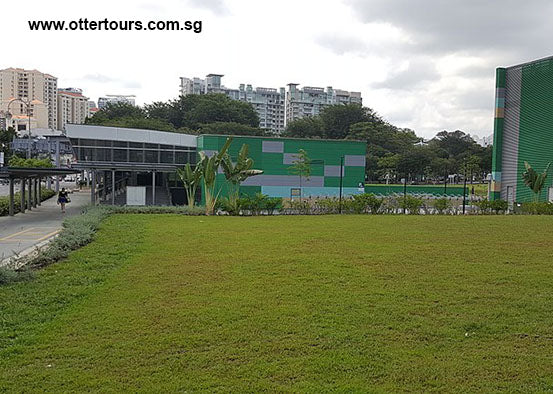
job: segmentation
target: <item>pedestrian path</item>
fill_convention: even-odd
[[[49,239],[57,234],[61,231],[63,221],[66,217],[80,213],[83,206],[90,202],[90,198],[89,193],[83,192],[75,192],[70,195],[71,199],[71,203],[66,205],[66,213],[62,213],[59,206],[56,203],[56,197],[53,197],[46,201],[42,202],[42,205],[24,213],[19,213],[12,217],[0,217],[0,266],[2,265],[1,261],[16,254],[18,254]]]

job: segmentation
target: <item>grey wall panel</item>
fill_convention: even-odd
[[[324,168],[324,176],[328,176],[339,177],[340,175],[340,166],[338,165],[325,165]],[[345,171],[345,167],[342,167],[342,174],[343,176]]]
[[[257,175],[259,176],[254,176],[247,179],[240,184],[243,186],[288,186],[299,187],[300,183],[300,179],[299,176],[293,175]],[[301,183],[302,187],[324,187],[324,177],[320,176],[312,176],[308,179],[304,178],[303,177]]]
[[[363,155],[345,155],[345,157],[344,162],[345,166],[354,166],[365,167],[365,156]]]
[[[297,161],[298,155],[297,153],[284,153],[283,156],[283,164],[289,165],[293,164],[293,163],[296,159]]]
[[[517,171],[518,165],[518,151],[519,133],[520,111],[521,88],[522,82],[522,69],[518,67],[507,70],[505,94],[505,110],[503,138],[502,157],[501,192],[501,198],[507,201],[507,187],[513,187],[513,191],[515,196],[518,177]]]
[[[262,141],[262,152],[265,153],[283,153],[284,151],[284,143],[281,141]]]

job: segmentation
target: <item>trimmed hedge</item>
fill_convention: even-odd
[[[0,196],[0,216],[5,216],[9,215],[9,196]],[[56,194],[55,191],[45,188],[41,188],[41,193],[40,198],[42,202],[50,198]],[[16,192],[14,195],[14,213],[17,213],[21,211],[21,203],[20,192]],[[28,203],[28,195],[29,194],[25,193],[25,202]]]

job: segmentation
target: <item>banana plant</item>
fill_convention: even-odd
[[[544,171],[540,175],[531,167],[529,163],[525,161],[524,163],[526,170],[522,175],[523,180],[526,186],[527,186],[532,190],[534,194],[534,198],[536,202],[539,200],[539,195],[544,185],[547,178],[549,168],[552,163],[548,163]]]
[[[202,167],[198,164],[193,170],[189,163],[188,163],[182,168],[177,168],[177,174],[183,183],[186,192],[188,204],[189,207],[193,207],[195,202],[195,197],[197,188],[200,183],[203,176],[202,171]]]
[[[259,175],[264,171],[252,169],[254,163],[253,159],[248,157],[249,146],[247,144],[243,144],[239,152],[236,163],[233,163],[227,152],[223,157],[221,163],[221,167],[228,183],[229,191],[228,198],[229,202],[232,206],[237,208],[238,202],[240,183],[252,176]]]
[[[200,160],[197,166],[201,168],[203,179],[205,198],[206,215],[212,215],[220,192],[215,191],[217,171],[232,141],[232,137],[229,137],[219,152],[210,157],[203,151],[199,151]]]

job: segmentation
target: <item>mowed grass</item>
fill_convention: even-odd
[[[126,215],[109,217],[93,243],[71,255],[69,259],[42,270],[33,281],[0,288],[0,390],[68,392],[99,391],[169,392],[180,391],[218,391],[222,392],[295,391],[544,391],[553,389],[553,217],[499,216],[469,217],[417,216],[188,217],[167,215]]]

